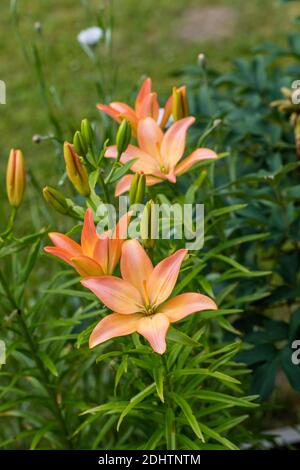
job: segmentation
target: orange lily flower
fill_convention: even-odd
[[[137,139],[139,147],[130,144],[121,157],[121,162],[125,163],[129,160],[136,159],[130,170],[136,173],[144,173],[146,176],[146,186],[152,186],[164,180],[174,183],[176,182],[176,177],[181,175],[188,171],[191,167],[200,161],[217,158],[217,154],[212,150],[205,148],[198,148],[187,157],[181,161],[185,149],[187,129],[195,122],[195,117],[187,117],[176,121],[164,134],[154,119],[148,117],[139,121],[137,129]],[[129,190],[134,175],[126,175],[117,183],[115,194],[118,196]],[[117,158],[117,147],[114,145],[107,148],[105,156],[111,158]]]
[[[85,214],[83,227],[81,237],[81,244],[79,244],[64,234],[53,232],[48,234],[55,246],[48,246],[44,248],[46,252],[58,257],[73,267],[82,277],[91,276],[99,276],[112,274],[120,258],[122,245],[125,240],[130,219],[130,215],[127,213],[121,217],[115,228],[114,232],[108,231],[99,236],[96,231],[93,219],[93,215],[91,209],[87,209]]]
[[[160,121],[161,129],[165,126],[171,114],[172,108],[172,96],[168,99],[161,118],[160,113],[160,109],[157,97],[157,93],[152,92],[151,89],[152,83],[150,78],[146,78],[141,87],[137,95],[134,109],[125,103],[121,102],[112,102],[108,105],[100,104],[96,105],[98,109],[104,112],[116,121],[120,123],[123,118],[127,119],[131,124],[134,134],[135,134],[139,120],[148,117],[152,117],[156,122]]]
[[[112,276],[92,277],[81,280],[82,284],[89,289],[110,309],[115,312],[100,320],[90,336],[89,344],[91,348],[112,338],[131,334],[137,332],[146,338],[155,352],[162,354],[166,351],[166,333],[171,323],[178,321],[193,313],[205,310],[213,310],[217,309],[215,302],[207,296],[192,292],[179,295],[167,300],[172,292],[177,280],[182,262],[187,253],[187,249],[181,249],[163,260],[154,267],[145,251],[137,240],[128,240],[123,244],[120,268],[123,279]]]

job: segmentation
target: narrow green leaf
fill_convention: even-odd
[[[152,394],[155,389],[156,388],[155,383],[153,383],[147,387],[138,394],[131,399],[129,403],[126,407],[122,412],[117,425],[117,431],[119,431],[122,422],[126,416],[135,406],[141,402],[147,397]]]
[[[153,375],[156,387],[157,393],[161,401],[164,403],[164,371],[163,367],[154,367],[153,371]]]
[[[197,420],[190,406],[186,400],[177,394],[173,392],[172,396],[177,404],[181,409],[188,423],[194,432],[197,437],[203,442],[205,442],[204,438]]]
[[[58,372],[51,358],[43,351],[39,351],[38,354],[40,358],[49,371],[55,376],[57,377],[58,376]]]

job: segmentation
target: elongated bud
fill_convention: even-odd
[[[118,155],[121,155],[127,148],[130,142],[131,138],[131,127],[130,122],[125,119],[124,118],[120,125],[117,132],[116,141],[118,153]]]
[[[143,200],[145,195],[146,183],[146,178],[144,174],[142,174],[136,173],[134,176],[131,184],[129,193],[130,205],[143,203],[142,202]]]
[[[140,230],[142,242],[145,248],[153,248],[155,245],[155,241],[158,237],[158,216],[157,207],[153,200],[149,200],[146,205],[142,214],[140,226]]]
[[[179,88],[173,87],[172,102],[172,113],[174,121],[176,121],[183,118],[188,116],[189,114],[189,109],[186,92],[186,88],[187,87],[183,86]]]
[[[65,142],[64,145],[64,156],[68,178],[79,193],[84,196],[89,196],[90,192],[88,173],[84,165],[76,153],[74,148],[72,144]]]
[[[43,188],[43,196],[50,206],[58,212],[62,214],[66,214],[69,212],[69,208],[66,200],[62,193],[53,187],[47,186]]]
[[[7,166],[6,181],[7,194],[10,205],[16,208],[18,208],[22,202],[26,184],[26,179],[24,159],[22,151],[18,149],[12,149],[10,152],[9,158]]]
[[[81,156],[85,156],[88,150],[88,149],[85,144],[85,142],[80,131],[76,131],[73,138],[73,145],[75,150],[77,154]]]
[[[81,123],[81,135],[83,142],[84,147],[86,150],[85,154],[86,153],[87,153],[88,148],[93,148],[94,136],[94,134],[90,123],[88,119],[83,119]]]

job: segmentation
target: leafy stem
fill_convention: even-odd
[[[167,362],[166,356],[164,353],[162,356],[162,364],[164,369],[165,381],[165,386],[166,408],[167,406],[165,420],[167,444],[167,450],[176,450],[176,429],[174,413],[172,396],[173,390],[173,385],[170,378],[169,369]]]
[[[53,411],[58,421],[62,431],[68,449],[72,449],[72,443],[69,437],[69,433],[68,429],[61,407],[58,402],[55,391],[52,386],[49,379],[49,375],[39,355],[38,346],[33,337],[27,324],[26,319],[24,312],[15,299],[6,280],[1,271],[0,272],[0,282],[13,308],[17,311],[22,331],[27,342],[33,358],[40,373],[44,381],[44,384],[50,399],[52,400],[54,406]]]

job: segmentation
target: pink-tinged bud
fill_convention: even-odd
[[[187,87],[183,86],[179,88],[173,87],[172,102],[172,113],[174,121],[176,121],[186,117],[189,115],[189,110],[186,92],[186,88]]]
[[[6,182],[7,194],[10,205],[16,208],[18,208],[22,202],[26,184],[26,179],[24,159],[22,152],[18,149],[12,149],[10,152],[7,168],[6,178]]]
[[[78,192],[85,197],[89,196],[90,192],[89,180],[88,173],[85,167],[80,158],[76,153],[73,145],[65,141],[64,146],[64,157],[66,165],[66,169],[68,177],[71,182]]]

